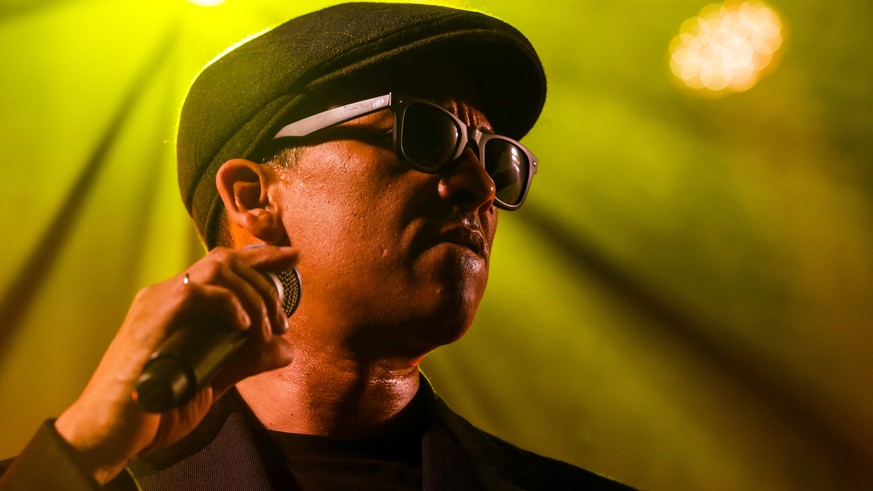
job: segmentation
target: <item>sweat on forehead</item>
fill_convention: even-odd
[[[547,84],[541,62],[529,41],[511,25],[481,13],[433,5],[386,3],[346,3],[294,18],[236,47],[205,67],[193,83],[181,111],[177,140],[178,180],[183,201],[207,246],[214,246],[221,202],[214,184],[217,170],[228,159],[251,156],[286,123],[355,98],[351,93],[363,89],[350,81],[385,81],[385,73],[416,60],[449,60],[462,77],[457,78],[458,90],[468,83],[479,98],[475,103],[498,131],[518,140],[530,130],[543,108]],[[421,80],[417,87],[378,87],[386,91],[399,90],[425,97],[461,96],[453,94],[425,94],[427,80]],[[413,84],[416,78],[398,77],[395,82]],[[363,97],[375,94],[371,89]]]

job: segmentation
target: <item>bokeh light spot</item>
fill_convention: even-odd
[[[764,70],[770,67],[783,42],[783,23],[775,11],[761,1],[753,0],[739,2],[730,0],[720,4],[710,4],[703,8],[698,16],[689,19],[682,23],[679,34],[673,38],[670,47],[670,67],[674,75],[690,88],[714,92],[741,92],[749,89],[756,84]]]

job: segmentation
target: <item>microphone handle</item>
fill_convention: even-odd
[[[182,326],[173,331],[145,365],[137,382],[135,396],[141,406],[147,411],[157,413],[183,405],[218,372],[225,361],[246,342],[249,332],[233,330],[228,327],[205,322]],[[302,287],[298,271],[293,269],[275,274],[269,273],[265,275],[277,289],[286,315],[291,316],[299,303]]]
[[[225,360],[244,344],[247,338],[247,331],[234,331],[224,326],[215,326],[204,322],[196,325],[180,326],[167,338],[162,346],[145,365],[136,386],[136,397],[141,406],[149,412],[159,413],[180,406],[189,400],[200,387],[214,376]]]

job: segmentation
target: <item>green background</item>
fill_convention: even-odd
[[[872,4],[867,0],[772,0],[787,29],[777,67],[749,92],[708,98],[681,88],[668,69],[668,46],[682,23],[707,4],[690,0],[485,0],[442,3],[482,10],[507,20],[527,34],[540,53],[550,80],[548,102],[539,124],[524,141],[540,158],[542,167],[523,211],[502,215],[488,292],[469,336],[427,358],[425,369],[440,394],[475,423],[515,443],[651,490],[698,489],[869,489],[873,480],[873,231]],[[3,152],[0,207],[0,455],[15,455],[43,419],[57,415],[79,394],[139,288],[176,273],[202,254],[176,191],[173,146],[175,122],[187,87],[199,68],[238,39],[334,1],[233,0],[209,9],[178,0],[0,0],[0,140]]]

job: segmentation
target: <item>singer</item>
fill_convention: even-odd
[[[191,86],[180,116],[176,147],[181,196],[210,253],[171,279],[142,289],[86,389],[56,420],[48,420],[0,478],[0,489],[317,489],[630,489],[607,477],[520,449],[474,427],[437,398],[418,366],[429,351],[459,339],[470,326],[485,289],[498,215],[522,207],[538,167],[537,157],[519,141],[532,128],[544,105],[547,81],[538,56],[526,37],[507,23],[479,13],[422,4],[349,3],[296,18],[242,44],[207,66]],[[179,330],[245,332],[243,341],[184,405],[161,412],[147,412],[137,400],[135,388],[143,367],[169,336]],[[290,321],[283,310],[275,286],[263,275],[297,268],[305,290]]]

